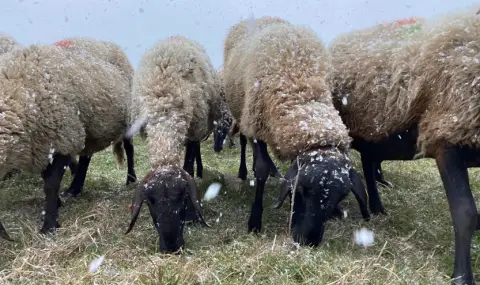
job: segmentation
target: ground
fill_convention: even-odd
[[[206,220],[212,225],[211,229],[196,225],[188,225],[185,230],[186,249],[182,255],[168,256],[158,253],[158,241],[147,207],[143,208],[138,221],[132,232],[125,235],[129,220],[128,206],[133,196],[133,189],[125,186],[126,168],[117,168],[110,148],[94,156],[88,173],[84,193],[60,210],[61,230],[53,237],[46,238],[38,234],[43,201],[42,180],[36,176],[21,174],[0,184],[0,219],[16,242],[0,241],[0,284],[276,284],[447,284],[453,268],[453,232],[444,190],[434,161],[425,159],[411,162],[383,162],[385,178],[395,184],[393,189],[379,187],[388,215],[375,217],[369,222],[363,221],[353,195],[341,204],[349,212],[346,219],[328,222],[323,244],[316,249],[304,248],[297,249],[286,234],[286,228],[290,203],[285,203],[281,210],[275,210],[270,207],[276,198],[278,181],[270,179],[264,200],[263,232],[259,235],[247,234],[247,221],[254,192],[248,181],[242,183],[236,178],[239,162],[239,149],[226,148],[219,154],[214,153],[211,139],[202,144],[203,160],[206,171],[204,179],[200,184],[202,194],[211,182],[220,181],[224,185],[216,199],[204,203]],[[144,141],[135,138],[137,176],[141,179],[148,168],[148,157]],[[375,242],[372,247],[362,248],[353,243],[353,233],[363,227],[375,231]],[[476,234],[472,247],[472,263],[475,273],[480,276],[480,235]],[[470,170],[471,186],[478,198],[480,186],[480,171]],[[104,262],[94,274],[88,272],[90,262],[101,255],[105,256]],[[251,154],[249,149],[248,163],[249,179],[253,179],[251,168]],[[353,151],[354,166],[360,170],[358,154]],[[72,181],[68,170],[62,188]],[[287,166],[277,162],[284,172]]]

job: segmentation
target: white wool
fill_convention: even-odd
[[[204,196],[203,200],[206,201],[208,201],[214,198],[218,195],[220,190],[222,186],[220,183],[212,183],[207,189]]]
[[[374,232],[369,230],[365,228],[361,228],[360,231],[355,231],[354,236],[355,240],[355,243],[360,246],[366,247],[371,246],[374,242]]]
[[[105,255],[103,255],[98,258],[94,259],[90,264],[89,268],[89,272],[92,273],[96,272],[98,269],[102,264],[104,260]]]

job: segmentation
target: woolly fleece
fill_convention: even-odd
[[[403,25],[385,24],[344,35],[333,42],[330,48],[335,70],[331,78],[332,87],[336,106],[340,112],[353,137],[358,137],[371,141],[380,141],[390,134],[402,131],[417,123],[419,128],[418,148],[423,155],[433,155],[437,145],[443,143],[480,147],[478,136],[480,127],[480,114],[478,110],[480,99],[480,83],[478,75],[480,71],[480,19],[473,9],[466,12],[451,14],[436,20],[423,23],[420,31],[412,34],[402,33]],[[347,101],[346,105],[342,104],[342,100]]]
[[[265,141],[272,149],[277,157],[283,160],[291,160],[301,153],[313,149],[329,146],[337,147],[341,150],[348,150],[351,140],[337,110],[333,106],[331,94],[325,80],[326,74],[330,68],[330,60],[329,55],[320,39],[309,29],[294,26],[288,23],[272,23],[237,43],[224,67],[224,77],[227,101],[240,127],[240,131],[248,137],[252,137]]]
[[[177,166],[181,164],[185,140],[200,141],[213,131],[213,121],[221,119],[220,105],[221,101],[221,83],[203,47],[197,42],[181,36],[173,36],[165,40],[161,41],[146,52],[142,58],[135,74],[133,83],[134,105],[132,118],[138,118],[146,115],[146,127],[147,143],[150,154],[151,163],[153,167],[166,166]]]
[[[69,155],[91,155],[95,152],[101,151],[120,138],[126,127],[125,121],[119,120],[118,115],[126,112],[125,107],[129,95],[127,84],[116,67],[89,56],[76,57],[53,45],[33,45],[1,56],[0,58],[0,128],[0,177],[14,168],[38,174],[48,166],[54,153]]]

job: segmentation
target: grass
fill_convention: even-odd
[[[271,178],[267,184],[262,234],[247,234],[246,225],[254,192],[248,181],[240,182],[236,177],[239,161],[239,149],[226,149],[220,154],[213,153],[213,145],[211,139],[203,143],[205,174],[200,186],[202,193],[211,182],[220,181],[224,185],[217,199],[204,203],[206,220],[213,226],[210,230],[199,225],[187,225],[185,231],[186,250],[181,256],[159,255],[157,236],[145,206],[134,229],[130,234],[125,235],[129,220],[128,205],[133,197],[133,189],[124,186],[126,169],[117,169],[110,148],[93,156],[83,194],[60,210],[60,222],[62,227],[54,237],[43,237],[37,233],[41,225],[40,216],[43,205],[43,186],[40,177],[21,174],[0,184],[0,219],[16,242],[12,243],[0,239],[0,284],[276,284],[449,284],[449,277],[453,269],[453,232],[444,190],[434,162],[427,159],[409,162],[383,162],[384,176],[396,186],[392,189],[379,187],[388,215],[375,217],[368,223],[363,221],[353,195],[341,204],[349,212],[346,219],[329,222],[322,245],[316,249],[296,248],[285,232],[289,213],[289,203],[285,203],[279,211],[270,208],[276,198],[278,182]],[[353,244],[353,233],[363,226],[375,231],[375,244],[367,249]],[[144,141],[135,139],[137,175],[142,178],[148,168],[148,157]],[[476,274],[480,276],[480,237],[476,234],[472,247],[472,265]],[[471,185],[477,197],[480,186],[480,171],[470,170]],[[105,255],[105,260],[96,273],[88,273],[89,262],[101,255]],[[61,189],[66,189],[71,180],[68,170]],[[353,151],[354,166],[360,170],[358,154]],[[249,149],[249,178],[253,179]],[[278,163],[284,172],[287,165]]]

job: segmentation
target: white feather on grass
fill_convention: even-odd
[[[222,186],[220,183],[212,183],[207,189],[204,196],[203,200],[206,201],[212,200],[214,198],[218,195],[220,190]]]
[[[102,264],[104,260],[105,256],[103,255],[93,260],[90,264],[89,268],[89,272],[92,273],[96,272],[98,269]]]
[[[374,232],[369,230],[365,228],[361,228],[359,231],[355,231],[354,235],[355,241],[356,244],[360,246],[366,247],[371,246],[374,242]]]

